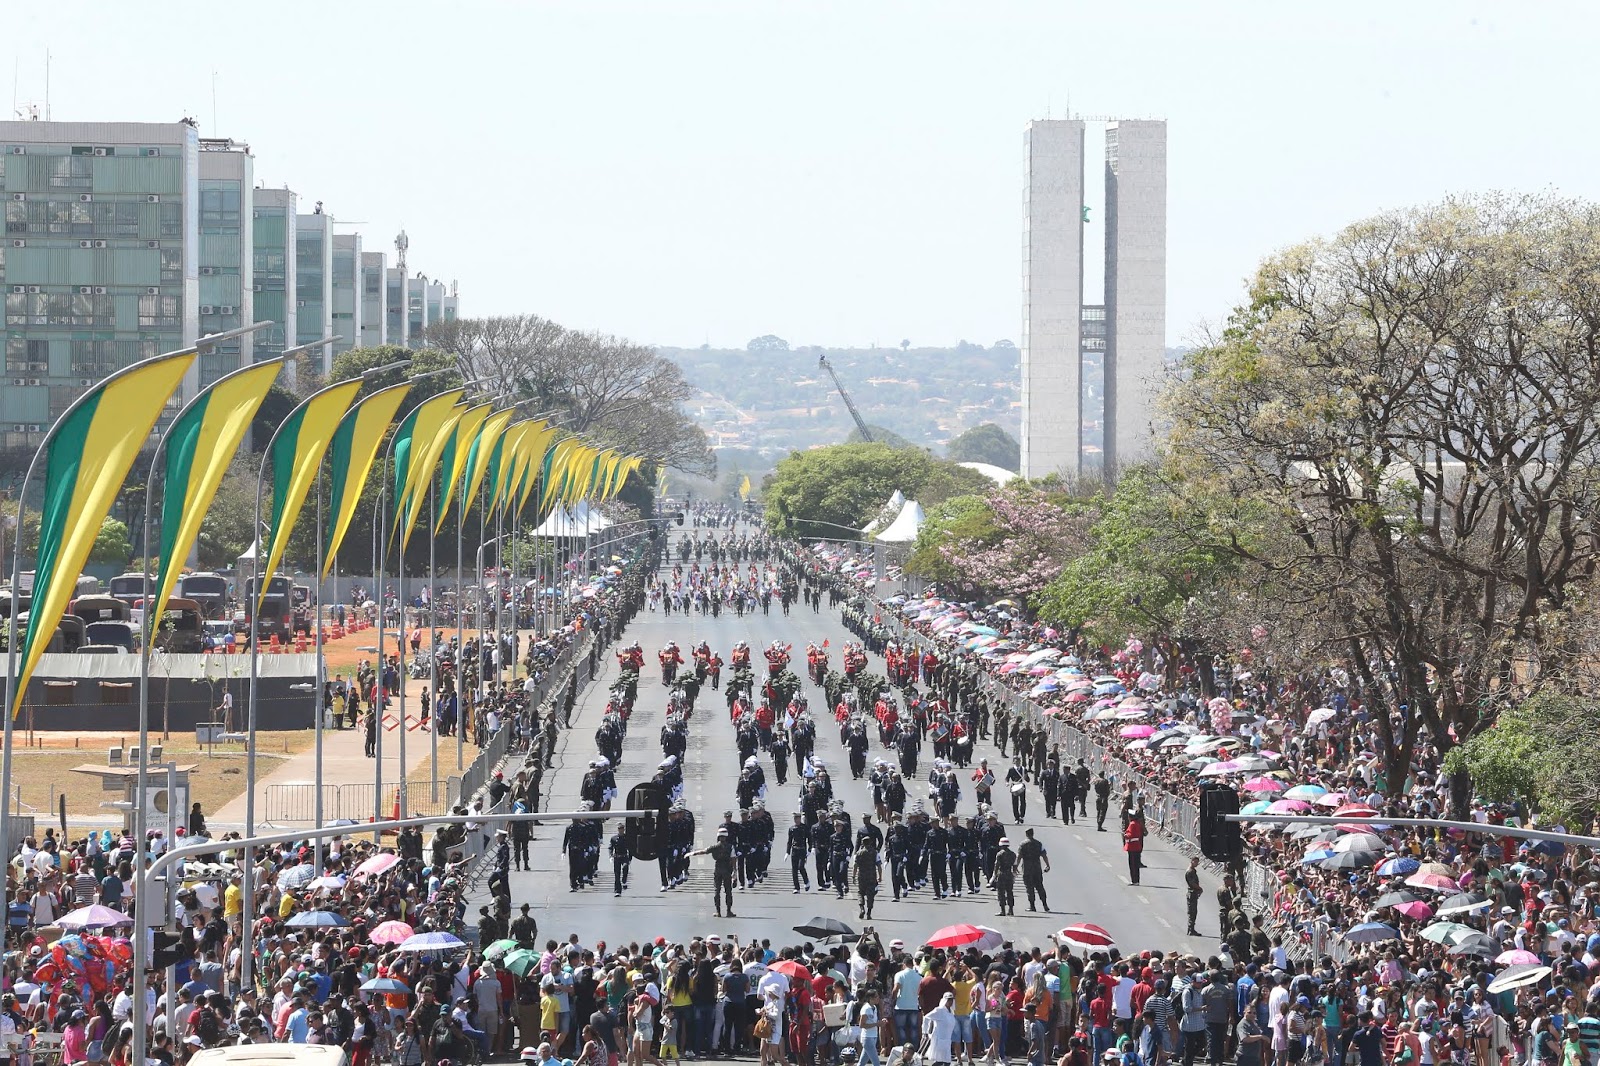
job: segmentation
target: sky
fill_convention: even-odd
[[[290,186],[360,232],[369,251],[407,230],[412,270],[460,283],[463,315],[537,313],[567,325],[664,345],[736,347],[771,332],[797,345],[944,344],[1020,339],[1024,128],[1031,118],[1108,115],[1169,121],[1168,343],[1184,343],[1240,302],[1245,279],[1266,254],[1378,212],[1486,189],[1600,197],[1591,43],[1600,29],[1600,5],[1347,0],[1337,5],[1171,0],[1090,4],[1059,0],[808,0],[317,3],[225,4],[169,0],[115,5],[13,3],[5,18],[17,101],[45,101],[45,53],[50,53],[49,110],[56,120],[199,121],[201,133],[250,142],[260,183]]]

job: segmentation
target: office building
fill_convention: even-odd
[[[289,189],[256,188],[252,198],[252,230],[254,311],[257,320],[273,323],[255,335],[254,351],[258,360],[279,355],[297,343],[296,290],[296,239],[297,195]]]
[[[387,287],[385,283],[386,257],[384,253],[363,251],[360,255],[361,287],[361,307],[360,311],[361,335],[359,343],[361,347],[376,347],[388,343]]]
[[[1082,120],[1032,121],[1025,134],[1026,165],[1024,246],[1023,257],[1024,310],[1021,358],[1021,459],[1023,476],[1040,477],[1057,471],[1075,478],[1081,469],[1080,442],[1082,367],[1080,343],[1083,259],[1082,210],[1084,199],[1083,167],[1085,130]]]
[[[332,313],[331,318],[332,334],[340,338],[329,349],[329,361],[361,344],[362,316],[361,238],[359,234],[340,234],[333,237],[331,268]]]
[[[197,337],[199,137],[189,123],[103,123],[0,121],[0,188],[4,189],[6,232],[0,247],[0,290],[5,293],[4,370],[0,391],[0,448],[35,447],[51,423],[93,382],[138,360],[183,347]],[[184,384],[183,396],[192,396],[200,381],[197,369]]]
[[[1156,400],[1162,387],[1165,368],[1166,227],[1166,125],[1164,121],[1122,120],[1107,128],[1105,165],[1106,273],[1105,298],[1106,329],[1104,407],[1105,471],[1112,477],[1121,466],[1146,459],[1153,453],[1156,436]]]
[[[296,249],[296,344],[302,346],[333,335],[333,275],[332,256],[333,248],[332,217],[324,212],[320,200],[312,213],[299,215],[296,219],[295,245]],[[306,353],[303,362],[325,376],[331,366],[331,356],[327,346]]]
[[[1111,121],[1105,130],[1104,305],[1084,303],[1084,232],[1090,211],[1084,200],[1085,122],[1075,119],[1032,121],[1025,136],[1026,159],[1022,373],[1022,474],[1031,478],[1056,473],[1075,478],[1093,468],[1110,480],[1122,466],[1150,457],[1155,445],[1154,404],[1165,368],[1166,125],[1161,121]],[[1100,410],[1091,410],[1097,393]]]
[[[239,328],[254,321],[253,176],[253,158],[248,144],[224,138],[200,138],[198,302],[199,336],[205,336]],[[246,335],[201,352],[198,360],[201,388],[254,359],[253,336]]]

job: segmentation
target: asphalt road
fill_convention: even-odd
[[[1216,947],[1215,879],[1204,872],[1199,924],[1204,938],[1187,937],[1183,875],[1188,859],[1152,833],[1144,854],[1145,868],[1140,886],[1130,886],[1113,810],[1106,833],[1095,832],[1092,818],[1073,826],[1044,821],[1042,799],[1030,784],[1028,821],[1047,848],[1053,869],[1044,877],[1053,911],[1029,914],[1019,875],[1017,916],[999,918],[993,891],[938,901],[929,887],[893,903],[885,873],[872,924],[884,939],[919,943],[941,926],[961,921],[994,926],[1024,945],[1047,944],[1046,935],[1076,920],[1104,925],[1124,951],[1158,947],[1205,954]],[[601,851],[601,876],[593,887],[570,892],[560,824],[535,827],[532,851],[535,871],[512,873],[512,904],[532,903],[542,939],[576,936],[585,944],[641,941],[663,935],[673,942],[713,933],[782,944],[800,941],[791,928],[814,916],[834,916],[859,929],[855,895],[838,900],[831,890],[793,893],[782,840],[798,804],[797,774],[779,787],[769,757],[762,756],[768,784],[766,803],[778,829],[768,881],[735,894],[736,918],[715,918],[711,901],[711,859],[695,857],[689,883],[662,893],[655,862],[634,861],[630,889],[620,898],[613,895],[610,857]],[[624,635],[644,648],[646,668],[617,776],[620,794],[652,775],[662,755],[657,742],[666,704],[654,655],[670,639],[685,650],[704,639],[726,659],[734,641],[747,640],[760,667],[760,650],[775,639],[794,644],[794,671],[803,677],[806,642],[829,639],[834,665],[847,634],[836,611],[794,607],[786,618],[775,601],[770,615],[704,617],[643,611]],[[734,808],[739,756],[722,694],[705,690],[697,704],[685,760],[685,800],[697,821],[697,848],[711,843],[724,810]],[[580,778],[596,752],[593,736],[618,667],[612,655],[601,678],[580,695],[572,729],[563,732],[546,810],[577,810]],[[852,780],[832,717],[823,710],[820,691],[805,681],[817,727],[817,748],[855,822],[872,810],[869,783]],[[964,779],[960,815],[976,813],[970,783]],[[1003,766],[990,740],[979,740],[976,754]],[[912,800],[926,795],[920,780],[907,782]],[[1006,825],[1014,846],[1022,841],[1021,827]],[[997,786],[994,799],[1009,816],[1009,802]],[[883,753],[874,730],[869,760]],[[882,660],[874,658],[871,669],[882,672]],[[932,757],[928,746],[921,767]]]

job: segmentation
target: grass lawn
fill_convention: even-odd
[[[97,777],[71,772],[73,766],[105,764],[105,749],[117,741],[117,734],[61,736],[38,734],[47,747],[17,747],[14,754],[12,787],[20,796],[22,813],[34,813],[41,831],[46,824],[58,825],[59,796],[66,794],[68,827],[82,826],[82,819],[116,817],[118,812],[99,804],[124,798],[120,782],[115,791],[101,791]],[[193,736],[174,733],[172,741],[164,745],[164,758],[174,759],[181,764],[197,764],[190,776],[191,802],[200,801],[203,811],[214,812],[244,791],[246,754],[242,748],[218,746],[213,756],[195,744]],[[313,730],[265,731],[258,734],[257,773],[264,778],[282,759],[312,747],[315,735]],[[123,740],[136,744],[136,734]],[[78,747],[65,746],[77,741]]]

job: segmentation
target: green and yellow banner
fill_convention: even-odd
[[[467,477],[463,480],[459,511],[464,519],[478,499],[479,490],[489,469],[491,457],[508,427],[515,412],[508,410],[489,416],[485,421],[479,433],[470,446],[467,464]]]
[[[333,438],[330,455],[330,485],[329,526],[325,550],[323,576],[331,572],[338,550],[350,526],[383,440],[411,387],[410,382],[401,382],[373,393],[359,403],[344,416]]]
[[[554,427],[540,422],[533,431],[529,433],[527,441],[528,461],[516,505],[516,514],[521,515],[541,475],[544,459],[558,430]]]
[[[196,359],[196,352],[190,350],[139,362],[103,380],[72,406],[53,429],[48,445],[32,604],[27,627],[21,638],[20,669],[10,698],[13,717],[20,710],[29,680],[75,592],[77,580],[131,466],[163,410]]]
[[[447,409],[433,430],[431,439],[422,435],[420,428],[414,438],[409,458],[415,473],[411,489],[402,506],[403,524],[400,534],[400,552],[404,552],[426,501],[427,491],[444,448],[466,408],[458,404]]]
[[[170,429],[166,440],[161,528],[153,607],[146,604],[143,621],[148,635],[157,631],[184,562],[195,542],[208,509],[258,409],[281,370],[283,360],[276,358],[238,369],[217,380],[185,407]]]
[[[439,483],[437,491],[437,510],[433,531],[436,536],[449,513],[455,489],[461,478],[470,459],[471,449],[492,409],[493,404],[485,403],[469,409],[462,413],[451,433],[439,459]]]
[[[315,483],[323,459],[362,385],[360,378],[328,386],[313,394],[294,409],[278,432],[270,453],[273,475],[273,509],[267,536],[266,563],[257,571],[256,608],[258,612],[273,575],[276,571],[308,494]]]
[[[390,535],[397,533],[405,523],[409,511],[413,523],[415,512],[408,507],[419,473],[423,467],[423,454],[436,438],[456,404],[464,394],[464,389],[457,388],[436,395],[422,402],[407,415],[396,432],[393,454],[394,467],[393,526]]]

